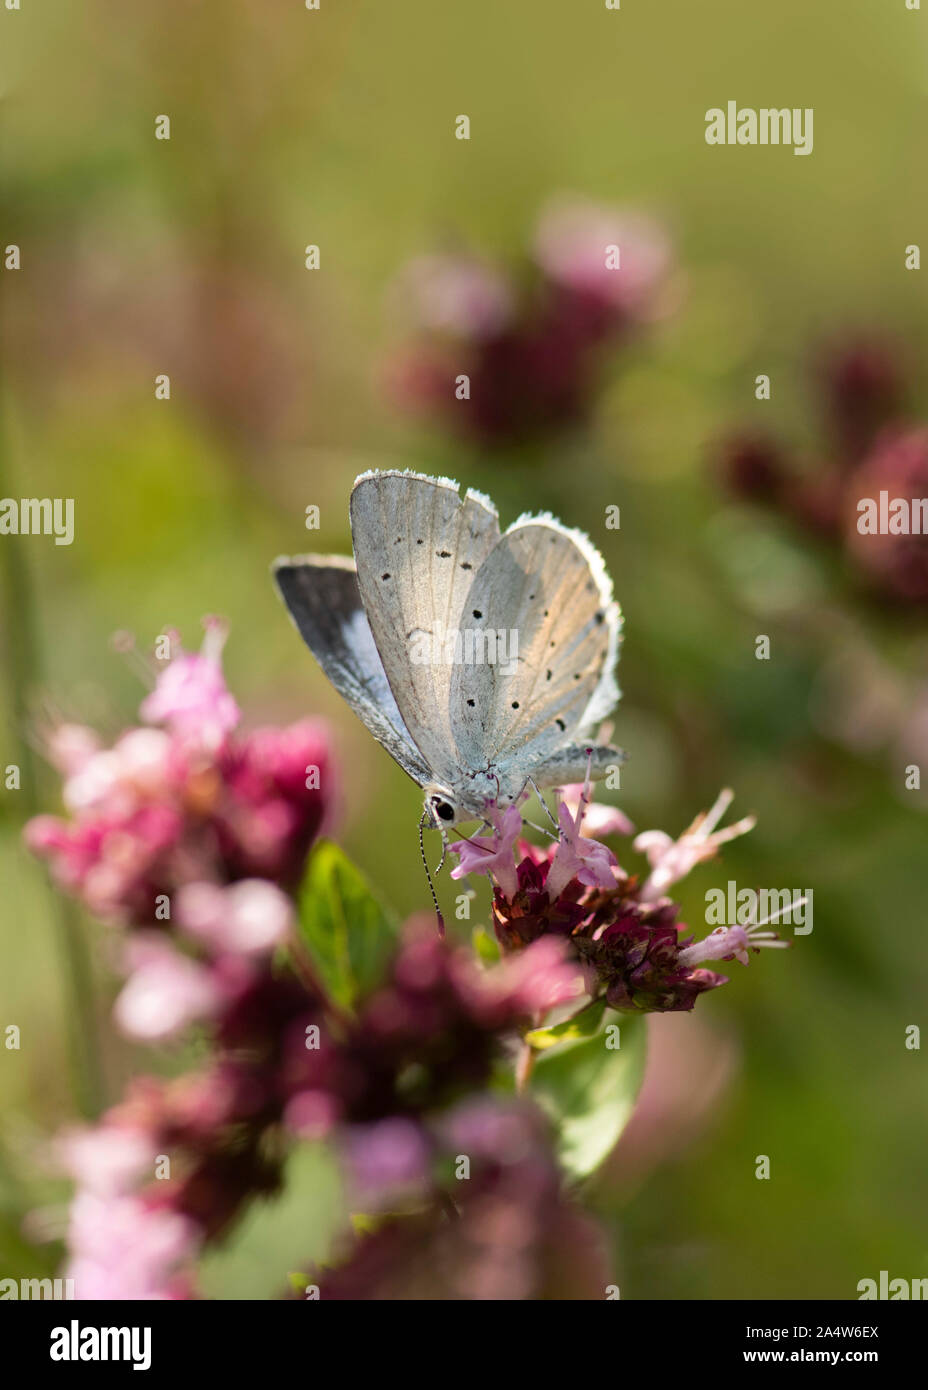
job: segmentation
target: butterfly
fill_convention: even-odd
[[[610,712],[620,695],[614,677],[622,620],[602,558],[582,532],[568,529],[550,515],[523,516],[501,534],[496,509],[486,496],[448,480],[405,471],[374,471],[361,474],[353,484],[349,508],[354,558],[309,555],[276,560],[273,577],[292,620],[333,686],[425,795],[423,818],[443,832],[462,820],[484,819],[487,807],[516,803],[530,786],[536,791],[598,777],[625,758],[621,749],[593,743],[589,732]]]

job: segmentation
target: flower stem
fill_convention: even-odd
[[[27,736],[30,694],[39,684],[40,661],[34,598],[29,571],[23,557],[22,538],[6,536],[0,546],[0,587],[4,596],[6,651],[5,667],[14,734],[17,742],[24,821],[39,813],[38,762]],[[90,959],[78,909],[49,887],[50,914],[54,923],[67,1012],[67,1050],[71,1061],[72,1081],[76,1103],[83,1116],[93,1118],[104,1105],[104,1089]],[[5,471],[6,454],[5,401],[0,398],[0,496],[19,495]]]
[[[536,1060],[536,1051],[528,1042],[523,1041],[516,1065],[515,1079],[517,1093],[522,1094],[527,1090]]]

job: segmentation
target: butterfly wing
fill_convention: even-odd
[[[612,709],[619,695],[614,676],[621,631],[621,618],[601,556],[582,533],[566,529],[549,516],[521,518],[503,535],[476,575],[465,605],[470,614],[480,613],[479,624],[514,635],[517,649],[506,662],[458,665],[453,672],[451,696],[452,728],[460,759],[469,767],[496,765],[504,796],[520,791],[527,777],[543,766],[573,766],[577,759],[563,755]]]
[[[627,759],[624,751],[612,745],[598,745],[591,742],[571,743],[532,765],[531,776],[538,790],[555,787],[562,787],[583,782],[589,770],[591,780],[596,781],[603,777],[610,767],[618,767]],[[522,789],[521,782],[513,794]]]
[[[444,641],[460,628],[465,601],[474,578],[500,537],[497,515],[490,501],[470,490],[462,498],[455,483],[411,473],[387,471],[361,475],[351,493],[350,513],[359,587],[376,647],[404,724],[435,780],[454,786],[462,773],[452,732],[451,683],[455,665],[445,658]]]
[[[373,639],[362,602],[354,562],[344,557],[309,556],[277,559],[273,568],[274,581],[293,622],[330,681],[374,736],[413,780],[423,787],[430,779],[429,771],[412,740],[397,707]]]

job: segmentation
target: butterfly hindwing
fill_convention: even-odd
[[[465,605],[471,620],[508,637],[507,662],[461,664],[455,668],[451,686],[452,728],[460,760],[469,767],[494,763],[509,790],[519,790],[534,767],[555,760],[559,751],[572,745],[609,712],[619,695],[613,674],[622,622],[601,558],[583,534],[568,530],[549,517],[520,519],[500,539],[476,575]]]

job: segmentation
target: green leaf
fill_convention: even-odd
[[[198,1291],[209,1300],[277,1300],[287,1287],[302,1294],[310,1280],[300,1269],[324,1263],[348,1220],[337,1156],[324,1144],[304,1143],[287,1157],[280,1193],[252,1202],[220,1243],[208,1246],[198,1265]]]
[[[472,943],[476,954],[483,963],[491,966],[497,964],[501,958],[501,952],[497,941],[488,932],[485,927],[479,925],[474,928],[472,935]]]
[[[568,1175],[578,1181],[590,1175],[611,1152],[632,1112],[643,1075],[646,1049],[646,1026],[642,1017],[618,1015],[611,1011],[603,1014],[598,1031],[593,1036],[563,1043],[540,1053],[531,1076],[530,1092],[556,1125],[558,1155]]]
[[[596,1034],[600,1028],[606,1006],[604,1000],[594,1000],[571,1017],[555,1025],[532,1030],[525,1035],[525,1040],[532,1047],[540,1051],[545,1050],[561,1042],[573,1041]]]
[[[396,948],[397,923],[374,895],[362,875],[338,847],[326,840],[314,847],[298,897],[300,935],[325,986],[336,1003],[349,1009],[382,980],[386,962]]]

